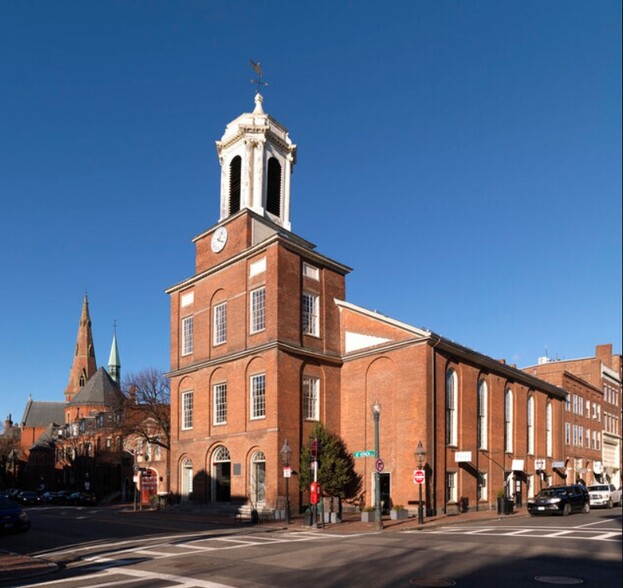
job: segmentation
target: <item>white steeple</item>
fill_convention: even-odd
[[[252,113],[244,113],[228,124],[221,140],[216,142],[217,151],[221,167],[220,222],[243,208],[247,208],[290,231],[290,180],[293,166],[296,162],[296,147],[289,138],[287,129],[263,111],[263,96],[258,92],[255,97],[255,106]]]

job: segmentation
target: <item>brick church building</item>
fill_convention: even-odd
[[[371,405],[380,403],[379,440],[383,467],[379,479],[382,502],[415,506],[419,489],[413,480],[418,442],[422,442],[426,480],[422,488],[428,512],[494,508],[498,491],[522,501],[546,484],[563,482],[565,473],[557,467],[562,457],[564,390],[510,365],[467,348],[427,330],[417,328],[346,302],[345,279],[351,268],[317,251],[313,244],[292,232],[290,214],[291,178],[297,150],[284,126],[264,112],[262,95],[257,94],[253,112],[242,114],[230,123],[216,145],[221,168],[219,222],[193,239],[196,249],[195,274],[169,288],[171,311],[171,363],[172,491],[183,499],[216,505],[242,502],[259,510],[277,510],[286,492],[279,451],[287,440],[292,450],[292,466],[297,471],[302,448],[317,421],[342,437],[351,453],[374,449],[375,439]],[[376,457],[356,458],[356,469],[362,476],[363,503],[374,504]],[[294,513],[308,502],[307,488],[300,488],[294,476],[288,485]]]

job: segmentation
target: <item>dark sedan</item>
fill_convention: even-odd
[[[29,518],[25,511],[16,503],[0,495],[0,532],[5,532],[26,531],[30,529],[31,523]]]
[[[16,501],[22,504],[31,506],[38,505],[41,503],[40,497],[38,493],[34,491],[21,491],[16,497]]]
[[[67,503],[71,505],[82,506],[88,506],[96,504],[96,499],[95,495],[87,493],[81,492],[74,492],[67,498]]]
[[[581,512],[588,513],[590,510],[590,500],[588,492],[584,486],[579,485],[561,486],[554,486],[546,488],[540,491],[536,497],[528,499],[527,509],[531,515],[546,514],[555,514],[568,515],[572,512]]]

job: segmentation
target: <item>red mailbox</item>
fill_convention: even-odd
[[[320,486],[318,482],[312,482],[310,486],[310,503],[314,505],[320,503],[321,490]]]

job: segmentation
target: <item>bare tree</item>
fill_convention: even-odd
[[[133,374],[129,374],[124,378],[122,388],[127,399],[123,423],[124,433],[127,438],[134,438],[134,445],[142,447],[160,447],[166,451],[166,483],[167,493],[170,489],[170,452],[171,438],[170,415],[170,384],[168,378],[161,372],[154,368],[147,368]]]
[[[170,387],[168,378],[155,368],[147,368],[136,373],[127,375],[123,383],[123,390],[128,399],[124,419],[126,433],[131,433],[135,435],[146,443],[159,446],[167,450],[170,450]]]

